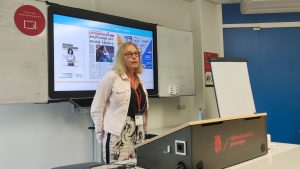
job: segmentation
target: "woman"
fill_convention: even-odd
[[[67,65],[70,66],[74,66],[75,61],[75,57],[73,53],[73,49],[71,48],[68,49],[68,54],[66,58]]]
[[[99,143],[103,142],[103,157],[107,164],[118,161],[126,160],[131,158],[135,158],[135,153],[134,146],[144,140],[145,133],[147,130],[147,121],[148,99],[147,92],[138,74],[142,72],[140,57],[140,53],[136,45],[131,42],[125,42],[120,46],[114,66],[112,71],[107,73],[100,82],[95,95],[91,108],[91,115],[95,125],[97,139]]]

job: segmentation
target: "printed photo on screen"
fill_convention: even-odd
[[[114,46],[97,45],[96,45],[96,62],[113,62],[114,52]]]

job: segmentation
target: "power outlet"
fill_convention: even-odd
[[[168,92],[169,94],[174,96],[178,96],[180,93],[179,85],[171,84],[169,84]]]
[[[175,140],[175,154],[182,155],[186,156],[186,141],[179,140]]]

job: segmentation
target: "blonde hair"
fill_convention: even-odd
[[[124,64],[125,52],[129,45],[130,46],[134,46],[139,52],[137,45],[131,42],[124,42],[119,48],[118,52],[117,53],[116,59],[114,63],[113,69],[117,74],[121,75],[125,73],[126,73],[126,68]],[[139,74],[142,73],[141,58],[139,55],[139,64],[136,70],[135,69],[135,73]]]

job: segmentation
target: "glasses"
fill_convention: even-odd
[[[138,51],[134,52],[133,53],[131,52],[125,53],[125,56],[128,58],[132,58],[134,55],[138,57],[140,56],[140,52]]]

